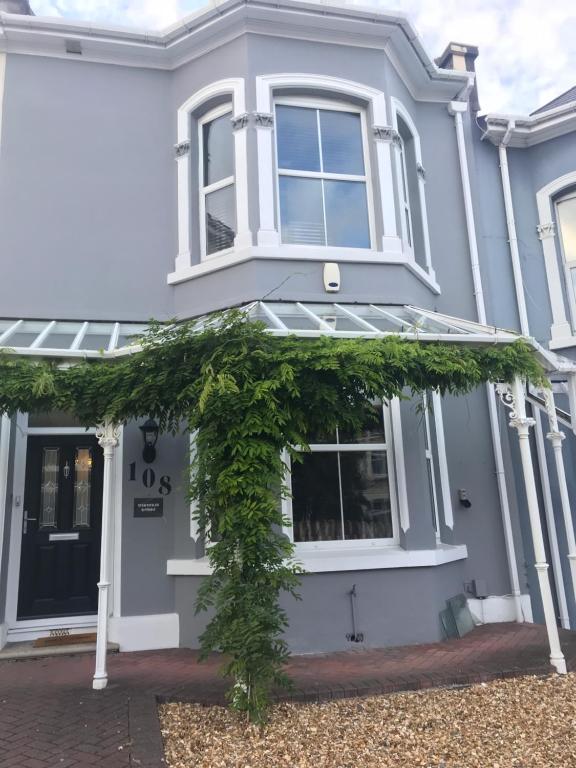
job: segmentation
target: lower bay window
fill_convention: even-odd
[[[291,468],[291,490],[292,536],[296,545],[329,547],[349,543],[365,543],[393,544],[395,540],[396,516],[394,489],[390,422],[387,405],[378,405],[377,410],[377,421],[368,425],[356,435],[346,434],[345,430],[337,429],[334,434],[316,437],[309,453],[302,453],[299,461],[293,461]]]

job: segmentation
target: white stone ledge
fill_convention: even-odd
[[[239,250],[235,249],[222,255],[208,258],[201,263],[180,268],[168,275],[167,284],[174,285],[225,269],[254,259],[277,260],[297,260],[323,262],[352,263],[365,263],[387,265],[400,265],[405,267],[430,289],[434,293],[438,295],[442,292],[436,280],[409,256],[396,248],[391,247],[390,251],[381,251],[365,249],[281,245],[276,247],[256,246]]]
[[[435,549],[417,550],[405,550],[399,547],[389,547],[358,549],[351,551],[320,550],[314,552],[296,553],[297,560],[307,573],[314,573],[405,568],[433,567],[464,559],[468,556],[466,545],[442,545]],[[206,576],[212,572],[207,558],[201,559],[171,559],[167,561],[167,574],[173,576]]]

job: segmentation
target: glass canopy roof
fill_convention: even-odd
[[[293,334],[302,337],[325,335],[343,338],[365,337],[372,338],[393,335],[415,340],[481,344],[509,343],[519,338],[516,333],[456,318],[407,305],[346,304],[332,303],[269,302],[257,301],[242,308],[251,319],[262,321],[273,336]],[[111,358],[133,353],[139,349],[138,341],[147,329],[146,324],[110,322],[0,319],[0,352],[24,355],[70,359],[77,358]],[[218,315],[208,315],[197,320],[198,330],[218,322]]]

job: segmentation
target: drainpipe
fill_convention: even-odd
[[[491,434],[495,463],[496,476],[500,503],[511,588],[514,604],[516,621],[522,623],[524,619],[521,601],[520,583],[513,534],[510,509],[504,469],[504,463],[501,443],[496,396],[493,386],[487,383],[487,397]],[[477,243],[477,239],[472,199],[462,115],[468,110],[467,102],[452,101],[447,110],[454,116],[463,193],[470,260],[477,315],[480,323],[486,324],[486,313],[484,301]]]
[[[530,336],[530,332],[519,251],[507,155],[507,148],[516,123],[510,119],[498,148],[509,245],[513,274],[514,285],[521,332],[524,336]],[[542,485],[544,492],[544,506],[552,560],[554,567],[553,572],[560,610],[560,620],[563,628],[570,628],[565,587],[559,551],[556,524],[549,485],[549,475],[542,426],[542,416],[539,408],[533,408],[537,454]],[[576,593],[576,546],[566,483],[565,471],[562,454],[563,433],[558,429],[554,402],[552,393],[544,393],[550,422],[550,433],[547,438],[552,442],[564,516],[569,552],[568,556],[575,595]]]

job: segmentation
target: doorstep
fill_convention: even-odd
[[[74,644],[46,647],[35,647],[33,642],[16,642],[8,643],[0,652],[0,661],[51,657],[56,656],[63,656],[95,653],[96,649],[96,643],[90,643]],[[109,653],[119,653],[119,644],[109,642],[107,647]]]

